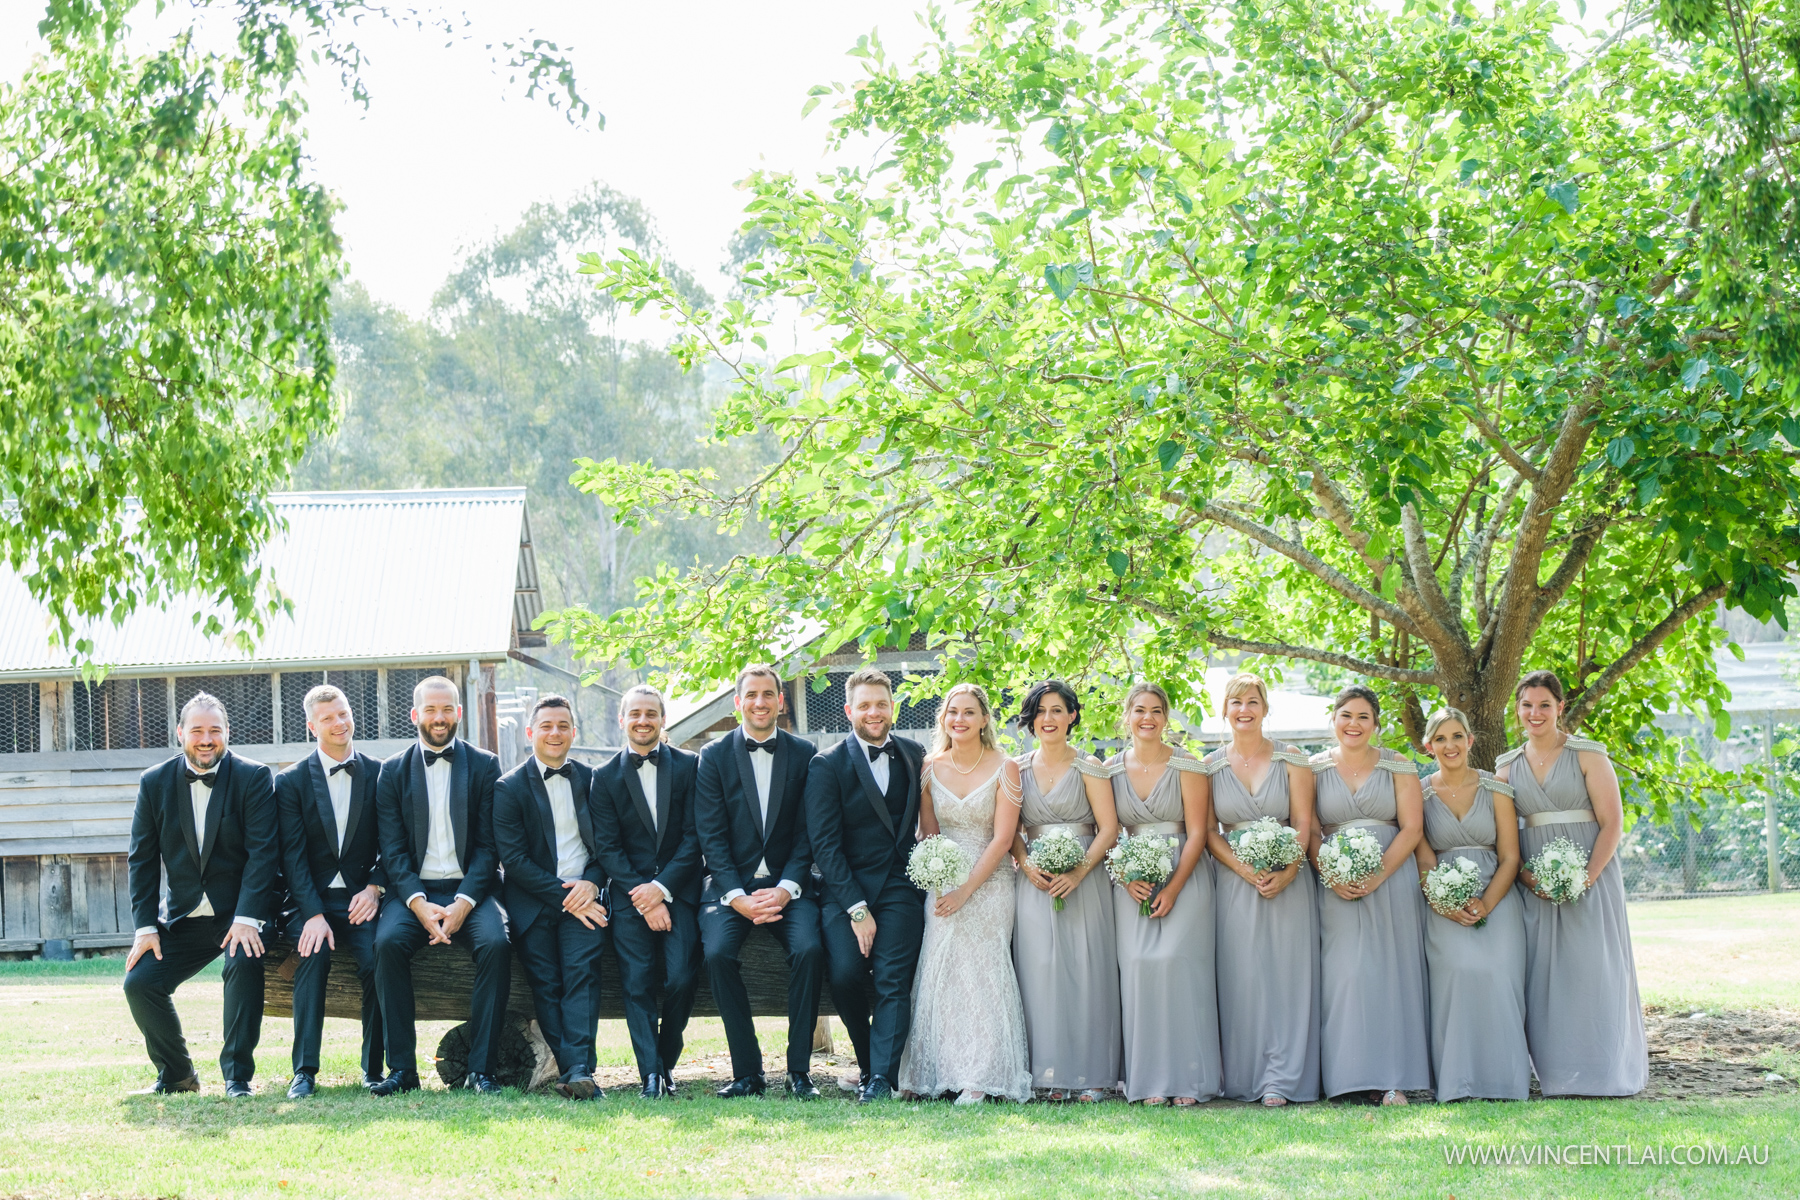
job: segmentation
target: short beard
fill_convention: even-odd
[[[453,722],[447,725],[448,732],[441,741],[435,740],[432,730],[436,725],[419,725],[420,739],[429,747],[433,749],[440,749],[453,741],[456,735],[456,726]]]
[[[184,750],[184,755],[192,765],[197,766],[204,770],[210,769],[218,764],[222,759],[225,751],[221,749],[214,754],[212,758],[206,759],[199,757],[201,752]]]
[[[884,723],[879,733],[871,733],[866,725],[858,723],[855,727],[856,733],[872,744],[879,744],[884,741],[892,729],[892,723]]]

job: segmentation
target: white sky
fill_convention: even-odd
[[[472,18],[469,42],[445,49],[442,36],[369,24],[359,40],[371,62],[365,76],[374,98],[366,111],[347,101],[330,73],[320,70],[312,86],[311,150],[318,175],[346,206],[339,219],[352,275],[380,299],[420,314],[463,251],[508,228],[530,203],[565,198],[595,180],[645,201],[676,258],[717,294],[724,282],[715,274],[745,199],[733,184],[758,165],[810,174],[822,166],[831,99],[802,122],[799,113],[811,85],[860,79],[863,62],[845,54],[860,35],[878,28],[891,56],[909,59],[925,37],[913,14],[925,0],[660,0],[445,0],[442,9]],[[524,35],[528,30],[571,49],[584,95],[606,118],[606,129],[574,128],[540,99],[530,101],[493,66],[483,44]],[[16,80],[41,44],[35,35],[44,0],[0,0],[0,80]],[[151,25],[147,4],[139,27]]]

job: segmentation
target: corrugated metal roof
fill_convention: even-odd
[[[272,498],[288,527],[268,545],[262,558],[295,611],[272,621],[252,656],[242,656],[223,639],[204,638],[191,619],[200,606],[138,611],[118,627],[104,622],[91,628],[96,661],[125,672],[155,668],[209,666],[239,668],[504,658],[514,643],[515,617],[538,608],[523,488],[474,488],[404,491],[280,493]],[[50,617],[15,574],[0,564],[0,679],[70,675],[70,656],[49,646]],[[527,579],[533,590],[527,598],[518,594]]]

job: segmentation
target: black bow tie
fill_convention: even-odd
[[[441,760],[453,760],[454,754],[454,745],[441,751],[425,750],[423,755],[425,766],[429,767]]]
[[[545,779],[555,776],[559,776],[566,780],[572,780],[572,764],[565,762],[561,767],[543,767],[543,775]]]
[[[328,778],[340,772],[344,772],[353,777],[357,774],[355,761],[351,759],[331,766],[328,771]]]
[[[746,738],[746,747],[749,752],[763,751],[773,755],[776,749],[777,739],[773,738],[761,742]]]
[[[656,763],[659,751],[654,750],[647,754],[640,754],[628,750],[629,765],[633,770],[637,770],[647,763]]]
[[[869,761],[873,763],[885,754],[897,760],[899,756],[897,746],[891,740],[884,745],[867,747]]]
[[[216,770],[203,773],[197,773],[188,767],[185,771],[185,780],[191,784],[197,782],[210,789],[214,786],[217,773]]]

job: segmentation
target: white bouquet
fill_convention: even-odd
[[[1302,847],[1294,830],[1271,817],[1264,816],[1242,830],[1231,832],[1228,839],[1237,858],[1256,873],[1279,871],[1297,861],[1302,856]]]
[[[1174,850],[1180,844],[1177,838],[1148,834],[1136,836],[1124,834],[1106,855],[1107,868],[1112,880],[1121,885],[1142,881],[1157,885],[1167,881],[1173,872]],[[1152,902],[1147,900],[1139,903],[1140,915],[1149,916]]]
[[[1048,874],[1059,875],[1077,869],[1085,859],[1085,851],[1076,836],[1066,830],[1056,830],[1030,843],[1027,859],[1031,865]],[[1053,897],[1053,909],[1060,912],[1065,908],[1063,897]]]
[[[1447,916],[1465,907],[1469,902],[1483,894],[1479,867],[1469,859],[1460,856],[1454,860],[1442,860],[1424,877],[1423,888],[1428,902],[1437,913]],[[1479,929],[1487,923],[1484,916],[1472,926]]]
[[[909,856],[908,877],[916,887],[941,895],[960,886],[967,879],[971,866],[968,856],[961,846],[945,835],[939,834],[924,838],[914,846]]]
[[[1321,845],[1317,858],[1320,879],[1327,888],[1359,883],[1379,873],[1382,864],[1383,850],[1380,841],[1364,827],[1355,827],[1336,834]]]
[[[1566,904],[1578,900],[1588,888],[1588,856],[1581,846],[1563,837],[1557,837],[1549,843],[1524,865],[1536,878],[1538,892],[1553,903]]]

